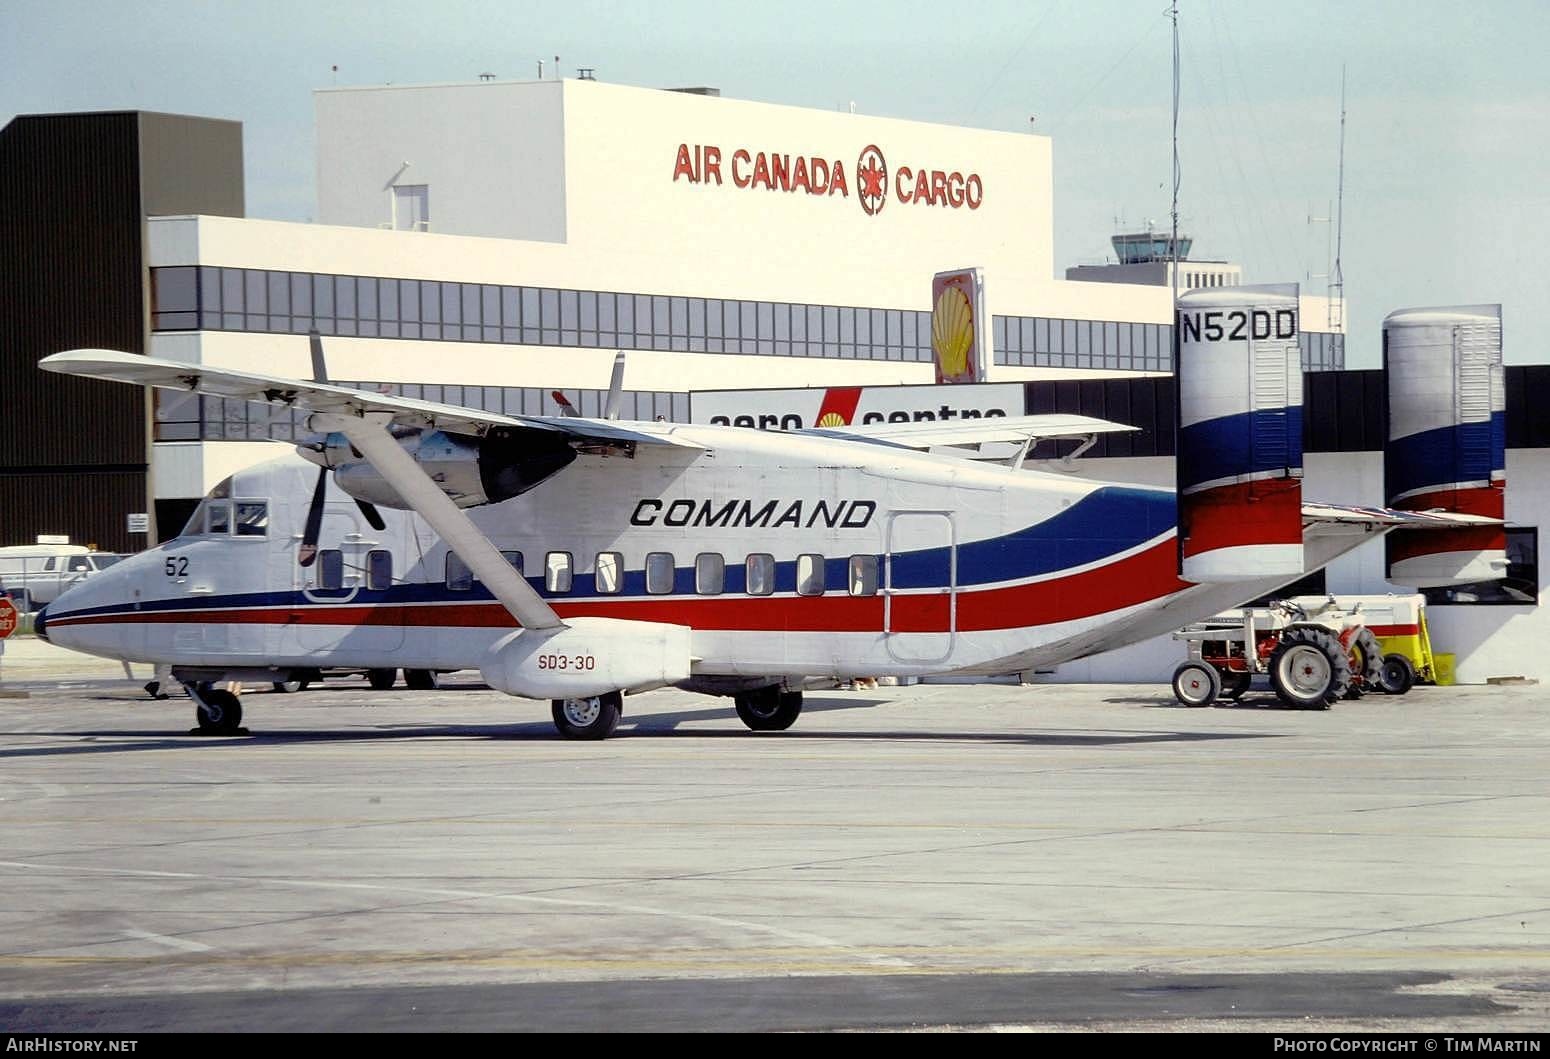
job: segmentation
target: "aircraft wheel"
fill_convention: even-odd
[[[1172,682],[1173,691],[1179,702],[1187,706],[1200,707],[1209,705],[1217,699],[1222,690],[1222,680],[1215,667],[1205,662],[1187,661],[1176,668]]]
[[[797,719],[801,712],[803,699],[802,692],[784,692],[776,685],[749,692],[740,693],[734,697],[736,711],[739,717],[748,728],[755,731],[780,731],[788,729]]]
[[[1225,672],[1217,671],[1222,681],[1221,698],[1232,701],[1236,701],[1251,688],[1252,678],[1251,673],[1231,670]]]
[[[434,670],[414,669],[405,669],[404,674],[406,687],[411,690],[421,691],[436,690],[439,686],[439,676]]]
[[[622,714],[622,694],[616,691],[597,696],[552,700],[552,716],[557,729],[566,739],[587,740],[603,740],[614,732]]]
[[[398,673],[397,669],[372,669],[367,671],[368,682],[371,689],[379,691],[390,690],[396,681]]]
[[[201,733],[224,735],[238,734],[242,719],[242,707],[239,697],[230,691],[202,686],[196,698],[196,722]]]
[[[1271,681],[1276,693],[1286,705],[1298,708],[1327,709],[1346,694],[1351,682],[1351,671],[1348,657],[1338,638],[1328,630],[1309,627],[1295,627],[1285,632],[1270,658]]]
[[[1391,653],[1383,659],[1379,684],[1386,693],[1394,695],[1405,695],[1413,686],[1416,679],[1415,669],[1409,659],[1403,654]]]

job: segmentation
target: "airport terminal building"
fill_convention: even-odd
[[[1049,138],[733,100],[706,89],[667,91],[569,79],[327,89],[316,92],[317,212],[314,224],[245,217],[239,123],[137,112],[19,117],[0,133],[0,190],[18,209],[1,212],[0,385],[14,397],[0,435],[0,496],[7,544],[52,532],[129,551],[174,534],[208,487],[306,431],[298,416],[236,401],[161,393],[151,400],[124,388],[37,373],[36,359],[65,347],[99,346],[275,375],[311,376],[307,332],[321,332],[333,381],[494,410],[554,414],[560,389],[586,414],[598,412],[617,350],[628,351],[626,417],[686,419],[693,390],[930,383],[931,273],[960,266],[983,269],[992,324],[992,380],[1027,383],[1029,412],[1048,404],[1131,422],[1151,406],[1159,439],[1172,427],[1163,403],[1171,362],[1171,290],[1154,269],[1121,274],[1077,268],[1056,279],[1052,143]],[[1339,308],[1305,295],[1301,306],[1303,369],[1346,376]],[[1366,458],[1308,462],[1307,496],[1380,504]],[[1094,471],[1171,482],[1168,460],[1172,442],[1152,441],[1150,449],[1079,461]],[[1537,526],[1539,451],[1514,449],[1508,518]],[[1232,285],[1242,278],[1236,265],[1182,263],[1181,281]],[[1368,575],[1330,573],[1330,589],[1373,591]],[[150,537],[125,532],[128,512],[152,515]],[[1342,394],[1363,392],[1363,381],[1334,387]],[[1520,424],[1521,444],[1543,444]],[[1477,676],[1498,675],[1494,659]]]

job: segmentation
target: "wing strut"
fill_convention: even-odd
[[[493,544],[423,471],[385,428],[388,416],[368,413],[370,418],[319,412],[312,417],[314,429],[342,432],[388,484],[424,518],[525,629],[558,629],[564,624],[548,603],[507,563]]]

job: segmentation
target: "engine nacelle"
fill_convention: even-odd
[[[1304,571],[1301,495],[1302,461],[1302,387],[1298,324],[1298,287],[1292,284],[1200,290],[1180,296],[1177,315],[1179,419],[1177,467],[1181,577],[1197,583],[1298,575]]]
[[[1385,496],[1389,507],[1420,511],[1433,510],[1505,518],[1505,398],[1500,305],[1398,310],[1385,318],[1383,338],[1388,404],[1388,436],[1384,451]],[[1387,538],[1388,581],[1415,589],[1499,579],[1507,568],[1505,528],[1499,524],[1474,527],[1394,533]]]
[[[519,630],[494,643],[480,669],[484,680],[492,687],[513,696],[540,699],[582,698],[614,691],[657,687],[682,681],[690,676],[690,629],[686,626],[616,619],[579,617],[568,620],[568,626],[553,630]]]
[[[430,430],[399,430],[398,442],[442,490],[462,509],[499,502],[524,493],[569,464],[577,455],[564,435],[542,430],[496,429],[481,437]],[[333,470],[336,484],[348,495],[382,507],[405,509],[409,507],[369,462],[363,459],[342,434],[332,433],[318,446],[300,446],[305,457]]]

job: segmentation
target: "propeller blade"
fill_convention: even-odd
[[[556,390],[551,392],[552,397],[560,409],[560,415],[563,417],[575,417],[580,415],[567,397],[560,391]]]
[[[302,542],[298,550],[298,565],[302,567],[310,567],[315,560],[318,552],[317,546],[321,530],[328,471],[326,467],[320,469],[308,512]]]
[[[369,502],[356,498],[354,502],[372,529],[379,532],[385,530],[385,522],[377,508]]]
[[[604,410],[604,418],[608,420],[615,420],[619,418],[622,401],[625,361],[625,353],[621,351],[616,354],[610,385]]]
[[[320,334],[316,329],[309,331],[309,343],[311,354],[313,377],[313,381],[323,383],[329,382]]]

